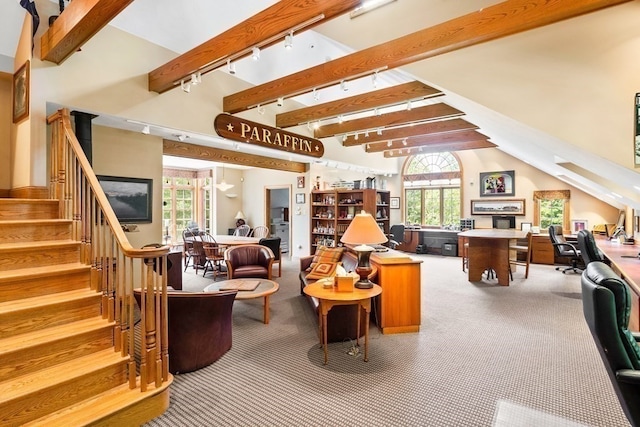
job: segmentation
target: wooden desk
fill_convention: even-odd
[[[474,229],[459,233],[457,236],[467,238],[469,243],[468,252],[468,280],[474,282],[481,280],[483,272],[490,268],[495,271],[500,285],[509,286],[509,259],[516,254],[511,254],[509,248],[511,242],[519,239],[526,238],[526,232],[518,230],[504,229]]]
[[[408,255],[395,250],[390,250],[386,252],[375,252],[371,254],[370,262],[377,270],[377,282],[382,289],[382,293],[377,300],[378,325],[384,334],[419,332],[421,320],[421,278],[420,267],[423,260],[413,259]]]
[[[595,238],[598,246],[605,256],[611,263],[611,268],[628,283],[632,293],[631,309],[629,325],[629,329],[635,331],[640,330],[640,258],[637,257],[640,251],[640,247],[635,245],[625,245],[618,243],[614,243],[606,238],[595,235]],[[631,255],[634,258],[626,258]]]
[[[365,332],[365,340],[364,361],[368,362],[369,323],[371,307],[371,298],[381,294],[382,290],[380,286],[374,284],[372,289],[362,289],[356,288],[351,292],[338,292],[335,287],[325,288],[321,281],[310,284],[304,287],[304,293],[318,299],[320,304],[319,309],[319,331],[320,339],[324,352],[324,364],[326,365],[328,360],[327,347],[327,315],[333,306],[340,305],[352,305],[356,304],[366,311]],[[359,345],[360,327],[360,316],[358,313],[356,344]]]

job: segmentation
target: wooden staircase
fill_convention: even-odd
[[[129,353],[117,349],[118,326],[105,312],[105,297],[92,283],[92,266],[82,262],[82,243],[72,239],[72,220],[58,219],[59,200],[13,199],[0,199],[0,426],[31,425],[63,426],[80,425],[139,425],[161,414],[169,406],[169,381],[140,387],[140,376],[129,371],[136,369]],[[132,378],[138,386],[132,388]]]

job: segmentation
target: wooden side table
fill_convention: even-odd
[[[365,336],[364,362],[368,362],[369,322],[371,307],[371,298],[381,294],[382,290],[380,286],[374,284],[372,289],[360,289],[356,288],[351,292],[338,292],[335,287],[325,288],[322,283],[317,282],[306,286],[303,290],[305,294],[317,298],[320,304],[318,313],[319,317],[319,333],[320,339],[324,352],[324,364],[326,365],[328,360],[327,347],[327,315],[333,306],[340,305],[351,305],[355,304],[364,309],[366,313]],[[360,327],[360,316],[358,315],[357,333],[356,344],[359,345]]]

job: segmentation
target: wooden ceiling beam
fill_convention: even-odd
[[[322,138],[359,131],[374,130],[385,127],[396,126],[418,122],[448,118],[465,115],[463,112],[448,105],[443,103],[437,103],[416,108],[388,113],[377,116],[364,117],[364,118],[345,121],[341,123],[326,124],[315,130],[314,129],[314,138]]]
[[[430,144],[437,144],[454,143],[475,141],[488,139],[487,136],[475,130],[467,130],[463,131],[449,132],[407,138],[405,145],[402,141],[392,141],[371,143],[364,146],[367,153],[380,152],[396,149],[403,149]]]
[[[343,80],[349,80],[380,70],[391,69],[470,46],[539,27],[615,5],[627,2],[632,0],[582,0],[560,1],[538,0],[508,0],[471,13],[390,41],[336,59],[266,83],[223,97],[223,111],[230,113],[238,113],[259,104],[267,104],[281,97],[297,95],[338,83]]]
[[[391,141],[405,138],[416,137],[426,135],[465,130],[477,129],[477,126],[461,118],[436,121],[390,129],[386,129],[379,134],[373,130],[369,130],[368,135],[362,133],[358,134],[358,139],[353,135],[346,136],[342,143],[344,147],[356,146],[368,143],[383,141]]]
[[[227,59],[235,60],[250,54],[253,47],[265,48],[283,39],[289,31],[301,32],[352,10],[360,4],[361,0],[281,0],[237,25],[159,67],[148,74],[148,86],[150,91],[162,93],[179,85],[181,80],[189,78],[192,73],[200,72],[205,74],[226,63]]]
[[[276,127],[284,128],[306,123],[339,116],[345,114],[350,114],[401,103],[411,100],[418,100],[443,95],[443,92],[418,81],[406,83],[353,96],[313,106],[303,108],[276,115]]]
[[[310,168],[308,163],[290,161],[273,158],[240,152],[235,150],[228,150],[193,144],[179,142],[163,139],[163,154],[180,157],[247,166],[268,169],[299,173],[305,173]]]
[[[84,0],[70,2],[65,9],[41,37],[41,47],[40,60],[53,62],[59,65],[73,54],[134,0]]]
[[[478,141],[473,141],[456,143],[438,144],[429,144],[409,149],[405,149],[401,152],[398,150],[393,150],[385,151],[383,154],[385,158],[405,157],[411,155],[439,152],[448,152],[468,150],[472,149],[495,148],[497,145],[486,140],[480,140]]]

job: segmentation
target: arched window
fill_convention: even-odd
[[[405,196],[405,222],[407,223],[438,227],[450,225],[458,225],[461,214],[461,193],[460,189],[461,175],[460,165],[457,159],[451,152],[441,152],[416,155],[408,158],[403,173],[403,180]]]

